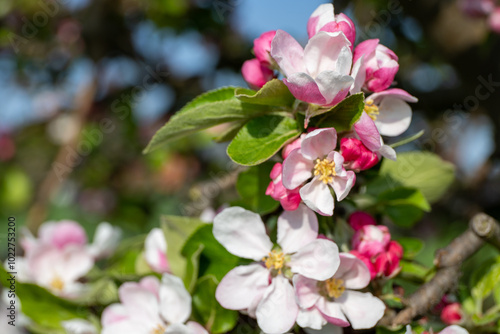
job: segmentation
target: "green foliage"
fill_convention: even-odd
[[[297,123],[294,119],[287,116],[277,115],[266,115],[251,120],[240,130],[228,147],[227,152],[230,158],[237,163],[242,165],[251,166],[259,164],[269,159],[283,146],[300,135],[299,127]]]
[[[266,105],[273,106],[286,106],[290,107],[295,102],[295,98],[290,92],[287,86],[282,81],[277,79],[273,79],[265,84],[258,92],[242,88],[237,88],[235,93],[237,98],[241,101],[246,103]]]
[[[421,284],[425,282],[429,273],[429,269],[419,263],[415,261],[401,260],[400,264],[402,268],[400,273],[398,277],[405,280],[416,283]]]
[[[429,152],[405,152],[398,154],[397,161],[392,161],[385,158],[380,169],[380,174],[386,176],[390,176],[389,180],[393,180],[400,184],[410,188],[415,188],[420,190],[429,203],[433,203],[440,199],[454,180],[454,166],[450,163],[443,160],[438,156]]]
[[[500,319],[500,303],[498,303],[500,294],[500,257],[497,257],[496,260],[490,260],[483,263],[471,277],[471,293],[472,301],[470,302],[469,311],[473,311],[472,321],[477,325],[484,325],[496,321]],[[486,301],[491,298],[493,301],[493,306],[486,311],[482,311]]]
[[[364,107],[364,93],[357,93],[346,98],[331,109],[309,116],[312,117],[309,123],[309,127],[334,127],[338,132],[349,131],[362,114]],[[305,118],[308,118],[307,113]]]
[[[399,243],[400,243],[403,248],[404,253],[403,254],[403,258],[406,259],[410,260],[420,253],[424,246],[424,242],[421,240],[416,238],[406,237],[402,237],[404,238],[399,238],[395,240]]]
[[[93,305],[103,305],[105,306],[118,301],[118,289],[116,284],[110,277],[104,277],[94,282],[89,284],[88,291],[82,296],[74,300],[75,303],[92,306]]]
[[[245,171],[239,174],[236,184],[236,188],[242,200],[235,201],[234,205],[240,206],[257,213],[264,214],[274,211],[279,206],[279,202],[276,201],[271,197],[265,194],[265,192],[271,180],[270,177],[270,173],[275,163],[266,162],[265,163],[252,167]]]
[[[379,211],[386,215],[397,225],[406,227],[410,227],[422,217],[424,211],[430,211],[430,207],[427,201],[421,192],[417,189],[400,187],[393,189],[389,189],[381,193],[378,197]]]
[[[199,279],[192,296],[193,300],[193,312],[198,321],[203,324],[209,333],[216,334],[225,333],[234,328],[238,319],[238,312],[222,308],[215,298],[215,291],[219,281],[212,275],[208,275]]]

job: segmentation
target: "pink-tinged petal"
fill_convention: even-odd
[[[356,178],[355,173],[352,171],[347,171],[346,175],[344,176],[335,176],[333,180],[332,187],[333,188],[336,195],[338,201],[340,201],[344,199],[349,193],[351,189],[355,182]]]
[[[333,215],[334,204],[334,200],[328,185],[318,179],[316,176],[312,181],[303,186],[300,190],[300,195],[305,204],[310,208],[320,214],[325,216],[329,216]]]
[[[167,244],[163,230],[159,228],[153,228],[149,233],[145,241],[145,251],[144,255],[146,261],[153,271],[160,273],[164,273],[169,271],[169,266],[166,254],[167,250]]]
[[[440,332],[438,333],[441,334],[469,334],[469,332],[465,329],[457,325],[453,325],[445,328]]]
[[[68,247],[61,251],[61,257],[58,263],[53,263],[52,265],[57,273],[63,281],[68,282],[73,282],[79,279],[89,272],[92,268],[94,264],[94,260],[90,253],[89,253],[87,249],[79,247]]]
[[[159,293],[160,301],[160,313],[165,320],[170,323],[174,323],[178,322],[183,323],[188,319],[191,314],[191,297],[180,278],[170,274],[163,274]]]
[[[282,152],[282,155],[283,159],[286,159],[291,152],[296,149],[300,149],[302,140],[305,136],[305,134],[302,134],[302,135],[291,143],[285,146]]]
[[[374,122],[368,115],[366,112],[363,112],[359,120],[354,124],[354,128],[356,133],[362,142],[369,150],[374,151],[378,151],[381,147],[381,137],[376,126]]]
[[[384,97],[390,97],[397,98],[406,102],[413,103],[414,103],[418,102],[418,98],[415,97],[411,95],[407,92],[401,89],[397,88],[391,88],[393,89],[388,89],[380,92],[374,93],[367,97],[367,99],[373,100],[376,105],[380,104],[380,103]]]
[[[308,133],[302,141],[301,150],[302,155],[306,158],[310,160],[314,160],[318,158],[322,159],[335,149],[337,142],[337,131],[333,128],[321,128]]]
[[[345,288],[350,289],[362,289],[366,287],[369,283],[371,278],[370,272],[365,263],[352,254],[346,253],[340,253],[340,264],[339,268],[333,277],[342,279],[344,282]]]
[[[85,231],[81,225],[76,222],[68,220],[64,220],[57,222],[50,222],[43,224],[40,228],[39,233],[39,238],[42,243],[52,245],[60,249],[70,245],[84,246],[87,242],[87,237]]]
[[[138,284],[143,288],[149,291],[155,295],[155,296],[159,296],[160,286],[160,281],[157,277],[153,276],[148,276],[141,279]]]
[[[356,231],[360,230],[363,226],[370,225],[376,225],[376,222],[374,218],[369,214],[365,212],[361,211],[356,211],[349,216],[348,221],[352,228]]]
[[[221,281],[216,290],[216,300],[225,308],[233,310],[243,310],[249,308],[256,299],[256,297],[262,296],[269,285],[269,271],[264,267],[259,264],[252,264],[244,266],[238,266],[227,273]]]
[[[324,298],[321,298],[316,305],[318,309],[323,315],[328,322],[337,326],[344,327],[350,326],[346,318],[341,309],[341,306],[335,301],[328,301]]]
[[[293,278],[293,285],[295,289],[296,296],[299,306],[303,309],[308,309],[314,306],[317,302],[321,296],[320,296],[317,285],[318,281],[296,274]]]
[[[356,232],[352,240],[352,245],[354,249],[365,255],[369,257],[373,257],[385,251],[390,241],[391,236],[387,227],[382,225],[366,225]]]
[[[104,222],[99,224],[96,230],[94,235],[92,244],[88,248],[90,252],[94,258],[103,258],[111,256],[115,250],[118,245],[121,238],[122,232],[120,228],[112,226],[112,225],[106,222]]]
[[[307,29],[309,38],[311,38],[324,26],[330,22],[335,21],[334,10],[333,4],[329,3],[319,5],[316,9],[311,15],[308,21],[307,25]]]
[[[355,26],[351,19],[346,15],[342,13],[339,13],[336,17],[336,22],[337,20],[339,26],[337,29],[343,32],[351,44],[351,51],[353,47],[356,39],[356,31]]]
[[[355,138],[341,138],[341,153],[345,160],[344,167],[355,170],[365,170],[370,168],[376,165],[379,161],[379,157],[376,153],[371,151],[359,140]]]
[[[321,92],[315,80],[311,76],[303,72],[291,73],[286,79],[283,80],[283,81],[289,89],[292,94],[295,98],[305,102],[320,105],[326,105],[327,101]]]
[[[371,91],[375,92],[379,92],[385,90],[391,85],[394,80],[394,78],[399,69],[399,65],[396,61],[392,61],[389,65],[391,67],[384,67],[379,69],[373,73],[373,79],[367,81],[367,88]]]
[[[289,265],[293,273],[297,273],[308,278],[322,281],[332,277],[338,269],[340,264],[339,251],[337,245],[332,241],[325,239],[317,239],[301,249],[290,257]]]
[[[274,78],[274,73],[272,70],[260,63],[258,59],[254,58],[255,59],[248,60],[243,63],[242,70],[242,75],[245,80],[251,88],[257,90],[261,88],[269,81]]]
[[[344,157],[338,152],[334,151],[330,153],[327,158],[331,161],[333,160],[335,164],[335,171],[336,175],[341,176],[345,176],[347,175],[345,170],[343,167],[344,161]]]
[[[355,250],[351,250],[350,253],[351,254],[355,256],[363,262],[369,270],[370,272],[370,276],[372,280],[377,276],[377,272],[374,267],[370,259],[366,256],[362,254]]]
[[[290,330],[295,323],[299,308],[296,302],[294,290],[288,279],[278,274],[273,280],[257,308],[256,315],[258,324],[264,333],[284,333]]]
[[[286,77],[298,72],[306,72],[303,57],[304,59],[304,51],[301,45],[289,34],[282,30],[277,30],[271,44],[271,57],[276,61],[278,65],[284,73]]]
[[[441,313],[440,317],[444,324],[450,325],[460,323],[463,317],[463,314],[460,303],[455,302],[445,306],[441,312]]]
[[[379,42],[379,39],[369,39],[358,44],[355,49],[354,51],[353,60],[354,64],[360,58],[364,55],[368,57],[369,56],[374,53],[376,49]]]
[[[325,105],[335,105],[343,100],[347,95],[354,81],[354,80],[351,76],[334,71],[323,71],[317,76],[315,80],[320,92],[325,99],[326,102]]]
[[[395,150],[391,147],[383,144],[382,139],[381,142],[382,145],[378,151],[378,153],[379,153],[384,157],[391,160],[396,161],[397,158]]]
[[[188,321],[186,324],[186,325],[190,330],[190,334],[209,334],[207,330],[200,324],[196,322],[192,321]]]
[[[298,325],[303,328],[307,327],[316,330],[321,330],[327,322],[319,310],[313,307],[309,309],[301,309],[299,312],[296,320]]]
[[[352,54],[349,47],[350,43],[342,32],[329,33],[324,31],[318,33],[310,39],[304,50],[304,61],[308,74],[315,78],[323,71],[334,71],[345,75],[350,73],[352,62]]]
[[[79,318],[75,319],[64,321],[61,322],[61,326],[63,327],[67,334],[98,334],[98,332],[95,326],[89,321],[82,319],[77,319]]]
[[[276,163],[273,167],[270,174],[270,178],[273,179],[273,180],[279,178],[277,177],[281,177],[282,169],[282,164],[280,163]]]
[[[130,315],[127,310],[122,304],[116,303],[112,304],[105,308],[102,314],[101,319],[102,326],[105,327],[117,322],[123,321],[123,320],[128,318]]]
[[[346,290],[341,297],[335,300],[341,305],[342,312],[347,316],[353,329],[366,329],[374,327],[384,314],[386,306],[381,300],[369,293],[361,293],[361,292]]]
[[[214,218],[213,229],[213,234],[216,240],[220,243],[231,253],[237,256],[254,260],[259,261],[272,249],[273,244],[266,233],[265,227],[259,215],[239,207],[232,207],[225,209]]]
[[[366,65],[364,61],[364,56],[363,54],[354,64],[351,73],[351,77],[354,78],[354,81],[350,88],[350,92],[351,94],[355,94],[361,92],[361,89],[365,81],[366,77]]]
[[[376,125],[381,135],[390,136],[398,136],[407,130],[411,122],[412,114],[412,109],[407,103],[399,99],[390,97],[385,97],[381,102],[379,106],[379,114],[375,122]]]
[[[273,39],[277,32],[273,30],[274,31],[269,31],[262,34],[256,39],[254,41],[254,46],[253,50],[256,57],[260,62],[266,65],[270,65],[272,61],[270,56],[271,48],[271,44]]]
[[[147,290],[141,287],[136,282],[126,282],[119,287],[119,294],[120,300],[126,309],[131,319],[144,324],[154,324],[162,322],[159,315],[159,308],[158,297]]]
[[[490,15],[488,19],[488,23],[490,27],[491,30],[497,33],[500,33],[500,7],[497,7]]]
[[[283,170],[282,181],[284,187],[291,190],[303,185],[301,184],[313,176],[312,171],[314,167],[314,162],[311,160],[304,157],[301,150],[297,149],[292,151],[283,163]]]
[[[285,253],[289,254],[297,251],[317,238],[318,234],[318,221],[314,212],[304,205],[299,205],[295,211],[288,211],[284,212],[279,216],[277,224],[277,242]]]

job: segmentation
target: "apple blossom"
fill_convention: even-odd
[[[308,37],[311,38],[320,31],[333,32],[342,31],[351,44],[351,49],[355,42],[356,32],[354,24],[345,14],[341,13],[337,15],[334,14],[334,8],[333,4],[329,3],[320,5],[311,15],[307,24]]]
[[[352,61],[351,44],[342,32],[333,33],[321,31],[312,37],[304,48],[291,36],[282,30],[278,30],[272,42],[271,55],[285,76],[284,82],[295,97],[300,100],[317,105],[328,106],[335,105],[346,97],[354,80],[350,75]]]
[[[271,48],[271,44],[273,39],[277,32],[273,30],[274,31],[269,31],[262,34],[257,38],[253,42],[254,45],[253,50],[256,57],[262,65],[266,66],[271,69],[275,61],[270,57]]]
[[[463,315],[460,303],[455,302],[445,306],[441,312],[440,318],[445,324],[450,325],[456,324],[461,322]]]
[[[488,21],[489,26],[491,30],[497,33],[500,33],[500,7],[498,7],[494,9],[489,16]]]
[[[280,202],[284,210],[292,211],[297,209],[301,201],[301,198],[299,192],[299,188],[291,190],[287,189],[283,186],[282,179],[282,163],[276,163],[271,171],[270,176],[272,180],[266,190],[265,194],[270,196],[274,199]]]
[[[242,73],[243,77],[248,84],[253,89],[257,90],[261,88],[269,81],[274,78],[274,72],[266,66],[261,63],[257,58],[245,61],[242,67]]]
[[[260,328],[266,333],[285,333],[294,325],[298,312],[298,306],[295,299],[293,288],[289,280],[296,274],[318,280],[324,280],[334,275],[339,265],[338,247],[333,241],[318,238],[318,223],[316,215],[304,205],[300,205],[296,211],[286,211],[279,216],[277,224],[277,242],[279,246],[274,247],[266,232],[264,224],[259,215],[238,207],[227,208],[214,218],[213,236],[231,253],[237,256],[258,261],[248,265],[239,266],[228,272],[217,287],[216,298],[223,308],[246,311],[251,316],[256,318]]]
[[[364,329],[373,327],[383,316],[385,309],[384,303],[370,293],[364,293],[352,290],[364,289],[370,282],[370,273],[362,261],[349,253],[340,253],[340,265],[338,270],[331,278],[320,282],[298,275],[293,279],[298,302],[301,308],[296,322],[302,327],[307,327],[318,330],[328,323],[344,327],[351,325],[355,329]]]
[[[392,147],[385,145],[375,123],[372,118],[368,115],[366,111],[363,111],[360,118],[354,125],[354,131],[356,135],[362,142],[365,147],[371,151],[377,153],[378,156],[383,156],[391,160],[396,160],[396,153]]]
[[[379,158],[377,154],[371,151],[366,148],[361,141],[355,138],[341,138],[341,150],[340,152],[344,158],[344,165],[346,168],[358,171],[363,170],[369,169],[375,165],[379,162]]]
[[[167,258],[167,244],[163,230],[159,228],[153,228],[149,233],[146,238],[145,243],[145,248],[144,257],[146,261],[153,271],[160,273],[167,273],[170,269],[169,264]]]
[[[180,278],[169,274],[163,274],[161,281],[153,276],[144,277],[140,282],[128,282],[121,285],[119,289],[120,303],[116,303],[109,306],[104,310],[101,320],[102,326],[102,334],[175,334],[179,333],[186,334],[209,334],[202,326],[194,322],[190,321],[185,324],[191,313],[191,298]]]
[[[391,237],[390,233],[387,227],[382,225],[365,225],[358,230],[353,237],[352,242],[352,248],[365,255],[369,257],[373,257],[383,252],[384,252],[390,241]]]
[[[283,183],[284,187],[291,190],[295,189],[311,178],[313,179],[305,184],[299,191],[301,197],[305,204],[315,211],[322,215],[332,215],[334,207],[334,200],[330,191],[329,186],[333,189],[339,202],[346,197],[355,182],[355,176],[354,172],[345,170],[343,166],[344,159],[340,153],[334,151],[337,141],[337,134],[334,128],[321,128],[313,131],[307,134],[302,141],[300,149],[296,149],[291,152],[285,160],[283,164]]]
[[[363,56],[366,70],[366,75],[364,88],[374,92],[379,92],[385,90],[391,85],[398,70],[399,69],[398,58],[394,52],[386,47],[380,44],[378,39],[372,39],[359,43],[354,50],[353,62],[356,63]]]

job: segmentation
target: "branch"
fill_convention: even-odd
[[[437,269],[435,276],[428,282],[423,285],[413,294],[406,301],[407,307],[397,314],[392,321],[393,326],[409,324],[416,316],[423,315],[440,302],[443,295],[456,287],[461,274],[460,269],[463,262],[470,257],[477,251],[487,242],[500,249],[500,226],[498,222],[489,216],[483,213],[478,213],[470,221],[469,227],[466,231],[456,238],[446,247],[437,251],[434,264]]]

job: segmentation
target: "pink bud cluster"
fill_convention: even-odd
[[[401,270],[400,261],[403,255],[403,251],[402,247],[398,242],[391,240],[391,236],[387,227],[382,225],[376,225],[375,218],[364,212],[355,212],[349,218],[350,226],[356,231],[352,240],[352,249],[351,253],[363,261],[370,271],[372,279],[379,277],[385,277],[389,278],[394,276]]]
[[[254,40],[254,44],[253,51],[256,57],[256,58],[245,61],[242,67],[242,74],[245,80],[252,89],[259,89],[267,82],[276,77],[273,69],[274,61],[270,55],[271,47],[271,43],[277,31],[269,31],[262,34],[261,36]]]

